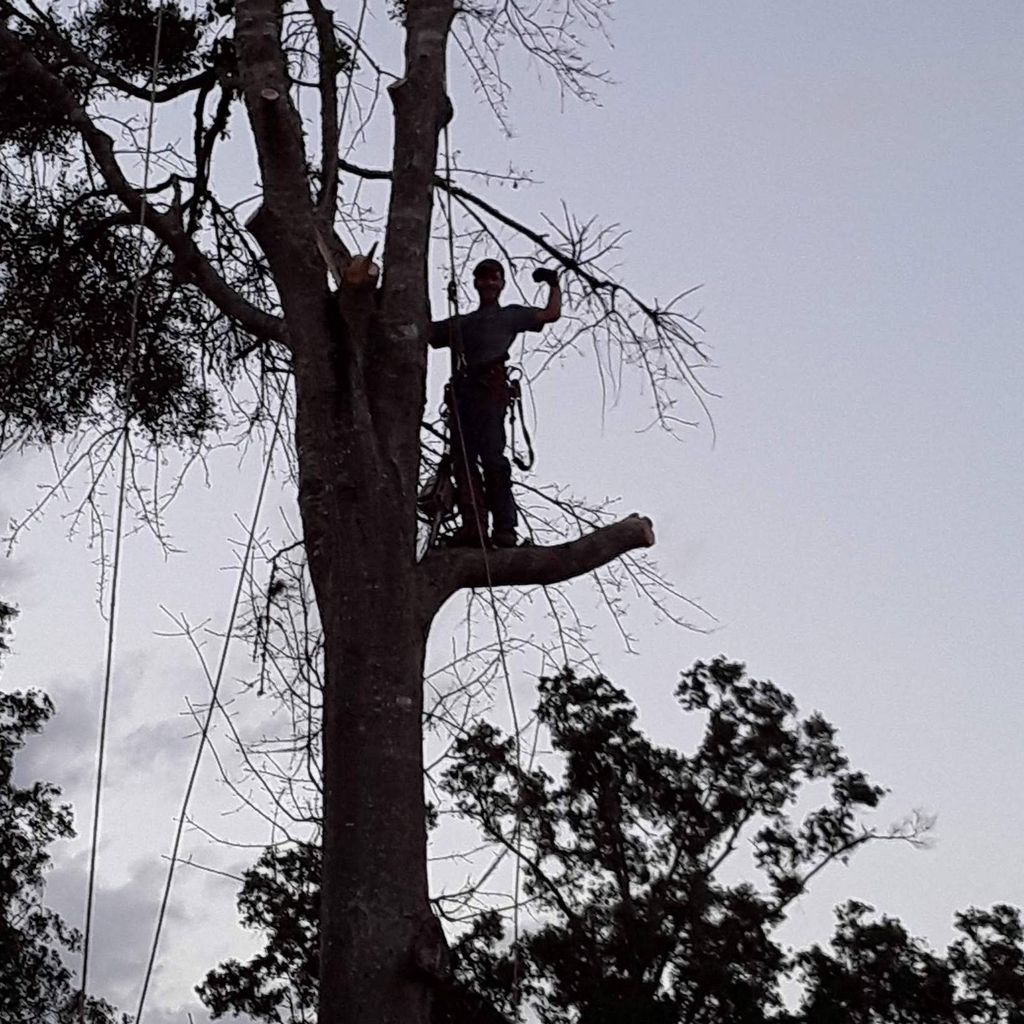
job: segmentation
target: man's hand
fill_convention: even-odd
[[[535,329],[539,329],[545,325],[559,320],[561,315],[561,291],[558,276],[555,270],[543,267],[537,267],[532,274],[532,279],[538,283],[546,283],[550,288],[547,302],[544,308],[537,310],[537,325]]]

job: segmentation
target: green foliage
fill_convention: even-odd
[[[770,683],[747,679],[742,666],[718,660],[685,673],[676,693],[682,711],[706,716],[703,740],[691,756],[653,743],[638,729],[636,710],[625,694],[602,677],[579,679],[569,671],[541,682],[537,715],[563,762],[560,780],[539,769],[518,776],[513,743],[484,722],[456,744],[455,763],[443,781],[459,812],[475,821],[492,841],[524,847],[524,891],[542,924],[519,939],[520,984],[546,1022],[678,1021],[695,1018],[736,1022],[761,1021],[779,1002],[777,983],[787,961],[772,934],[816,867],[848,854],[864,837],[857,813],[875,807],[883,792],[850,767],[831,726],[817,716],[799,720],[793,700]],[[828,782],[832,798],[795,824],[787,816],[804,785]],[[758,871],[753,879],[725,884],[719,870],[736,852],[745,836]],[[506,997],[492,980],[509,970],[508,946],[484,976],[462,977],[510,1012]],[[499,943],[490,931],[482,938],[493,958]]]
[[[886,917],[873,921],[871,908],[853,900],[836,910],[837,923],[829,952],[816,946],[797,955],[796,962],[806,988],[799,1020],[809,1022],[843,1021],[852,1024],[880,1024],[891,1021],[919,1024],[963,1021],[956,1009],[954,978],[943,958],[932,952],[922,940],[912,937],[898,920]]]
[[[81,183],[58,182],[44,199],[39,193],[9,189],[0,198],[0,235],[8,242],[0,277],[0,438],[49,441],[82,425],[109,419],[109,410],[130,411],[138,425],[158,439],[199,438],[216,424],[213,382],[206,379],[210,371],[224,370],[224,361],[194,344],[208,326],[209,308],[196,292],[181,287],[165,259],[141,266],[136,234],[108,200],[84,192]]]
[[[77,45],[106,67],[131,79],[141,79],[148,83],[153,69],[154,53],[158,56],[156,79],[158,84],[196,69],[201,65],[202,52],[200,45],[207,20],[206,16],[190,16],[175,2],[151,4],[143,0],[100,0],[78,16],[73,27]],[[159,14],[159,47],[156,41]]]
[[[691,754],[653,744],[638,727],[636,708],[604,677],[580,679],[568,672],[541,682],[537,715],[550,738],[559,777],[540,768],[518,773],[513,740],[483,722],[458,742],[443,784],[456,809],[496,844],[519,850],[531,921],[513,958],[505,916],[494,910],[480,914],[451,946],[454,979],[436,989],[434,1024],[488,1024],[513,1020],[515,986],[543,1024],[898,1024],[1020,1024],[1024,1019],[1024,953],[1020,912],[1006,906],[957,915],[958,939],[943,958],[890,917],[875,918],[870,908],[853,901],[839,908],[832,943],[790,954],[774,938],[788,905],[818,869],[853,852],[868,836],[857,817],[878,804],[883,791],[851,767],[831,725],[818,715],[800,718],[792,698],[770,683],[748,679],[741,665],[718,660],[685,673],[676,694],[682,712],[704,717],[703,737]],[[310,1019],[316,1001],[319,852],[307,846],[267,851],[248,875],[238,903],[244,924],[266,931],[266,949],[247,963],[230,962],[210,973],[198,992],[215,1016],[244,1013],[272,1024]],[[829,796],[793,823],[793,808],[809,785]],[[796,1012],[783,1005],[779,986],[790,977],[799,981],[803,997]]]
[[[2,64],[0,68],[0,149],[7,148],[20,158],[39,156],[46,158],[64,158],[74,134],[65,114],[54,109],[50,101],[31,85],[26,83],[17,66]],[[78,102],[83,103],[93,80],[92,75],[66,58],[55,41],[34,30],[12,23],[9,27],[36,56],[59,72]],[[0,174],[0,186],[4,180]]]
[[[8,652],[9,648],[8,639],[11,634],[11,624],[17,613],[15,607],[0,599],[0,655]]]
[[[264,950],[246,964],[231,959],[210,973],[197,991],[214,1016],[245,1013],[261,1021],[302,1020],[315,1013],[319,967],[319,895],[320,849],[312,844],[283,849],[268,848],[247,875],[237,903],[243,925],[266,932],[267,941]]]
[[[836,910],[837,926],[828,951],[814,945],[794,958],[805,991],[799,1014],[791,1019],[793,1024],[891,1024],[1021,1024],[1024,1020],[1024,947],[1020,909],[998,904],[987,911],[973,908],[955,916],[956,938],[943,957],[930,949],[921,939],[911,936],[899,921],[885,916],[877,918],[871,908],[853,900]]]
[[[46,1024],[71,1024],[84,1019],[85,1024],[114,1024],[115,1012],[103,1000],[86,999],[84,1017],[78,1014],[78,995],[69,971],[62,961],[61,951],[78,952],[81,937],[56,914],[42,905],[41,897],[50,860],[48,847],[57,840],[69,838],[74,834],[69,806],[57,803],[59,791],[54,785],[40,781],[23,788],[14,783],[14,759],[28,737],[39,732],[53,713],[52,703],[43,693],[0,692],[0,1021]],[[0,603],[0,620],[10,614],[10,606]]]
[[[961,935],[949,949],[949,962],[960,983],[961,997],[957,1006],[962,1020],[975,1024],[993,1022],[1024,1023],[1024,929],[1020,908],[997,904],[988,911],[972,908],[956,916],[956,928]]]

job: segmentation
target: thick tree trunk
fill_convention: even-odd
[[[421,723],[426,624],[418,595],[415,538],[416,460],[396,458],[395,450],[410,450],[390,435],[408,414],[395,408],[392,416],[370,418],[359,366],[370,339],[360,330],[348,330],[343,354],[303,336],[296,359],[297,434],[299,497],[306,547],[325,638],[325,681],[323,735],[323,849],[320,1024],[424,1024],[429,1018],[429,977],[415,966],[436,933],[428,904]],[[392,396],[392,401],[418,405],[408,388]],[[358,297],[349,297],[347,319],[356,326]]]
[[[417,970],[418,945],[433,934],[428,903],[422,765],[421,704],[424,639],[422,629],[401,597],[404,588],[393,575],[384,575],[367,586],[348,586],[344,599],[327,609],[333,621],[326,630],[327,692],[324,713],[324,844],[322,918],[320,1024],[421,1024],[429,1019],[428,977]]]

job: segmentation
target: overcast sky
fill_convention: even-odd
[[[663,298],[693,285],[715,367],[707,376],[717,441],[706,421],[678,442],[648,431],[645,400],[631,387],[602,415],[597,369],[587,358],[569,359],[538,388],[538,481],[560,481],[592,496],[614,495],[655,519],[660,567],[718,621],[710,634],[683,631],[637,610],[638,655],[629,655],[594,605],[597,657],[607,673],[634,696],[652,733],[666,743],[684,735],[670,708],[676,675],[695,660],[726,652],[834,721],[854,763],[891,788],[881,823],[920,807],[939,816],[933,849],[873,848],[821,879],[787,928],[793,943],[826,938],[832,904],[853,896],[901,917],[911,931],[945,944],[955,909],[1001,901],[1024,905],[1024,803],[1015,798],[1021,763],[1022,554],[1024,251],[1019,189],[1024,176],[1024,6],[1009,2],[692,3],[648,0],[620,6],[606,47],[598,41],[593,56],[616,80],[592,107],[565,100],[541,73],[513,70],[512,139],[502,136],[456,66],[454,137],[466,165],[528,169],[539,184],[495,196],[500,204],[534,225],[566,200],[578,213],[628,227],[621,273],[643,293]],[[126,543],[113,733],[98,902],[96,988],[132,1012],[192,744],[184,700],[201,699],[205,684],[185,643],[153,635],[169,627],[160,605],[219,628],[227,617],[237,542],[255,497],[259,454],[224,453],[175,507],[170,522],[180,553],[164,560],[144,533]],[[0,566],[0,595],[22,608],[5,687],[41,686],[53,694],[60,714],[26,757],[25,770],[63,785],[86,832],[103,648],[92,552],[55,507]],[[219,958],[251,948],[233,927],[234,882],[192,871],[175,900],[148,1020],[154,1024],[202,1017],[190,989]],[[49,899],[74,922],[82,916],[85,847],[80,840],[59,851]],[[0,466],[0,511],[5,521],[29,507],[47,464],[39,459]],[[210,770],[200,792],[206,825],[241,842],[266,842],[267,827],[218,815],[231,805]],[[217,850],[192,835],[195,856],[239,872],[256,857],[254,849]],[[528,703],[535,665],[523,661],[517,678],[519,700]]]

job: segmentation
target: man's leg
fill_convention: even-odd
[[[511,465],[505,454],[506,441],[505,426],[506,407],[504,402],[497,400],[491,395],[486,395],[486,401],[480,411],[478,441],[486,501],[492,516],[493,526],[493,540],[497,546],[515,546],[516,540],[517,510],[512,491]]]
[[[479,427],[473,394],[464,390],[461,394],[456,393],[455,400],[458,404],[451,411],[450,431],[452,452],[452,467],[456,490],[456,502],[461,520],[461,526],[455,538],[455,543],[480,544],[487,531],[487,514],[484,497],[484,486],[478,466],[479,453],[478,449]]]

